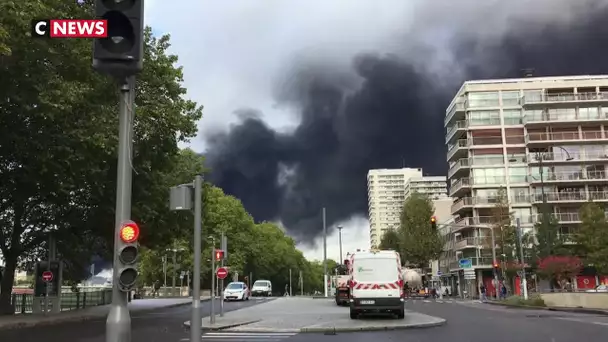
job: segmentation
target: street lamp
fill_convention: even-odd
[[[342,236],[341,232],[343,227],[340,225],[337,226],[337,227],[339,234],[339,243],[340,263],[343,263],[342,244]]]
[[[167,252],[173,252],[173,269],[172,288],[172,294],[175,295],[176,285],[177,262],[177,252],[181,252],[186,250],[183,248],[175,248],[171,249],[166,249]]]

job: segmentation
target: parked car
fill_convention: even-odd
[[[250,291],[246,284],[242,282],[232,282],[227,285],[224,291],[224,301],[237,300],[249,300],[250,296]]]
[[[599,285],[594,289],[587,290],[586,292],[608,292],[608,285],[602,284],[603,285]]]

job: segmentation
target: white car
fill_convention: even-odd
[[[253,284],[251,292],[252,292],[253,296],[268,296],[268,297],[272,296],[272,285],[270,281],[266,280],[258,280]]]
[[[246,284],[242,282],[232,282],[227,285],[224,291],[224,301],[239,300],[243,301],[245,300],[249,300],[250,296],[250,292]]]
[[[608,292],[608,285],[598,285],[595,289],[591,289],[586,291],[587,292]]]

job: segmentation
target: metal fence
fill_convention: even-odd
[[[103,289],[101,290],[80,292],[64,293],[61,294],[61,311],[67,311],[102,305],[110,304],[112,299],[112,289]],[[34,298],[33,294],[17,294],[13,293],[11,302],[15,310],[14,309],[15,314],[23,314],[32,313]]]

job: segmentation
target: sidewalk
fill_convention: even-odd
[[[549,307],[533,306],[529,306],[509,304],[508,303],[495,300],[489,300],[484,302],[491,305],[495,305],[513,308],[535,310],[539,310],[554,311],[565,312],[578,313],[598,315],[604,315],[608,316],[608,310],[597,309],[587,308],[559,307]]]
[[[222,330],[230,332],[302,333],[321,332],[390,330],[433,327],[445,324],[446,320],[439,318],[407,310],[405,319],[397,319],[393,317],[361,317],[357,319],[350,319],[349,308],[336,305],[333,299],[318,299],[298,297],[281,297],[268,302],[234,311],[228,312],[222,317],[216,316],[216,322],[212,325],[209,318],[202,319],[202,330]],[[190,321],[186,321],[183,326],[190,327]]]
[[[0,330],[29,327],[52,324],[83,321],[104,318],[108,315],[110,309],[110,305],[103,305],[78,310],[66,311],[60,313],[44,315],[22,314],[10,316],[0,316]],[[192,297],[183,297],[181,298],[155,298],[134,300],[128,304],[129,309],[132,314],[188,305],[192,303]],[[207,296],[203,296],[200,301],[205,301],[211,298]]]

